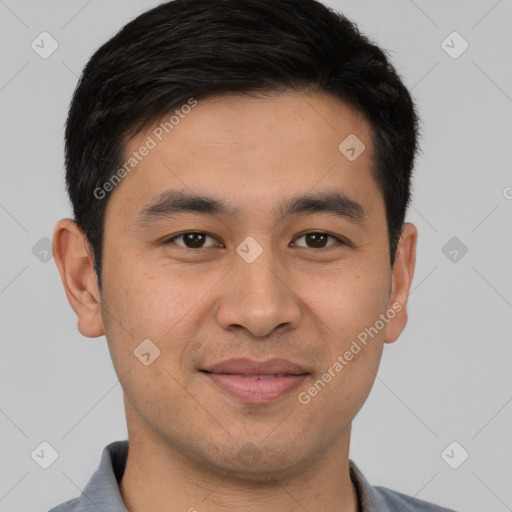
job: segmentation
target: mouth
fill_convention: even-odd
[[[209,368],[200,370],[205,377],[214,384],[215,388],[235,397],[244,403],[261,404],[272,402],[288,394],[302,383],[310,373],[298,364],[282,359],[273,359],[263,362],[259,362],[245,358],[224,361]]]

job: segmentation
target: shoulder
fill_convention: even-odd
[[[415,498],[381,486],[377,486],[373,488],[379,496],[384,500],[391,510],[411,512],[456,512],[456,511]]]
[[[372,486],[368,481],[352,459],[349,459],[350,476],[358,495],[360,509],[364,512],[456,512],[455,510],[447,508],[415,498],[382,486]]]
[[[60,504],[49,510],[48,512],[79,512],[79,498],[75,498]]]

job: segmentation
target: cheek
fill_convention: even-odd
[[[317,276],[315,280],[316,284],[304,295],[318,317],[329,329],[331,333],[336,335],[337,343],[342,345],[365,329],[375,324],[381,314],[385,313],[388,304],[390,287],[390,271],[383,269],[371,273],[361,268],[348,267],[339,272],[334,272],[319,281]]]
[[[197,299],[197,291],[193,281],[171,267],[159,268],[148,264],[146,269],[143,259],[132,258],[133,264],[123,261],[109,269],[110,280],[105,287],[105,305],[119,320],[125,330],[129,332],[132,338],[159,338],[164,333],[169,331],[187,311],[191,310]]]
[[[193,313],[199,305],[198,301],[204,293],[200,293],[199,284],[191,287],[189,278],[169,270],[165,272],[145,271],[141,267],[128,269],[126,265],[120,265],[115,269],[110,269],[111,281],[104,287],[105,303],[102,302],[105,331],[110,352],[117,375],[123,378],[123,388],[129,396],[140,413],[147,407],[152,407],[158,397],[179,396],[181,387],[174,379],[181,382],[181,376],[178,370],[182,353],[197,329],[197,321]],[[148,359],[151,363],[146,366],[142,354],[149,353]],[[157,412],[146,410],[145,414],[153,416]],[[132,275],[130,280],[123,279],[122,275]]]
[[[111,269],[111,281],[105,289],[105,306],[103,316],[105,320],[105,330],[112,356],[120,371],[125,371],[134,363],[140,364],[134,357],[134,352],[144,340],[150,339],[160,352],[155,362],[155,367],[177,368],[182,366],[181,358],[203,323],[209,322],[208,317],[211,313],[215,287],[227,272],[222,268],[209,272],[201,272],[197,269],[188,269],[161,265],[149,264],[145,267],[141,259],[132,269],[123,264]],[[129,280],[123,279],[126,274],[132,276]]]
[[[316,326],[324,332],[323,338],[325,358],[316,378],[328,382],[323,389],[321,382],[305,391],[317,395],[311,400],[315,407],[324,410],[323,421],[329,426],[344,425],[344,421],[355,416],[367,398],[372,388],[382,355],[383,343],[387,324],[382,322],[381,315],[386,313],[389,295],[389,281],[385,272],[370,274],[357,273],[355,270],[343,275],[334,275],[321,283],[322,292],[308,295],[309,304],[314,311]]]

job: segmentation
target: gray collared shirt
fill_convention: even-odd
[[[128,452],[128,440],[114,441],[104,448],[98,470],[92,476],[80,496],[52,508],[49,512],[128,512],[120,493],[118,485],[124,473]],[[370,485],[353,461],[349,459],[349,466],[350,476],[358,496],[359,512],[455,512],[454,510],[445,508],[416,499],[383,487],[374,487]]]

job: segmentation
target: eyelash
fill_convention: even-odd
[[[198,234],[205,235],[210,238],[215,239],[215,237],[205,232],[190,231],[186,232],[183,232],[166,239],[162,242],[162,246],[165,246],[175,242],[173,241],[188,234]],[[308,231],[297,236],[294,240],[301,238],[307,235],[313,234],[326,235],[330,238],[335,239],[338,245],[349,245],[347,242],[336,236],[326,232],[318,231]],[[213,247],[213,246],[194,248],[187,247],[184,245],[175,244],[184,249],[196,252],[207,249]],[[304,246],[300,246],[301,248],[313,250],[318,251],[324,249],[324,250],[331,246],[337,244],[328,244],[327,246],[318,248]]]

